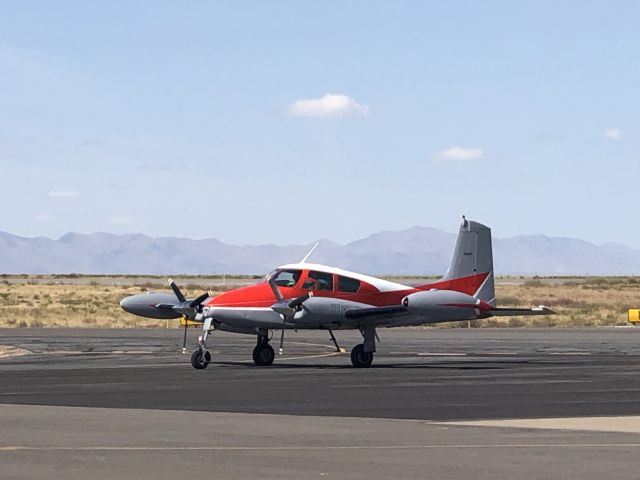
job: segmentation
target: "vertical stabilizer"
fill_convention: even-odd
[[[495,306],[495,297],[491,229],[480,223],[468,220],[463,216],[449,269],[443,279],[436,283],[443,283],[450,284],[451,289],[455,289],[456,284],[464,285],[464,291],[475,296],[480,299]]]

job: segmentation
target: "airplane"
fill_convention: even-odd
[[[285,330],[319,329],[328,331],[337,351],[341,351],[334,334],[334,330],[358,329],[364,341],[353,347],[350,358],[353,367],[364,368],[372,366],[378,335],[376,329],[482,319],[499,316],[544,315],[555,313],[544,305],[534,308],[501,308],[496,306],[491,231],[486,225],[466,219],[463,215],[449,269],[442,279],[424,285],[410,286],[333,267],[307,262],[317,244],[300,262],[279,266],[260,283],[231,290],[214,297],[208,292],[194,299],[187,299],[173,280],[168,280],[173,294],[150,292],[127,297],[119,303],[125,311],[140,316],[160,319],[185,318],[202,324],[203,333],[198,340],[198,346],[191,356],[192,367],[204,370],[212,360],[207,345],[208,337],[215,330],[255,335],[257,340],[252,355],[256,366],[270,366],[276,358],[269,331],[280,330],[280,355],[283,351]]]

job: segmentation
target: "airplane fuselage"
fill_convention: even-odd
[[[489,307],[473,296],[487,278],[488,273],[456,279],[454,285],[459,291],[446,290],[452,282],[440,282],[414,287],[319,264],[291,264],[280,266],[273,274],[290,273],[288,284],[280,283],[279,288],[285,298],[295,298],[312,291],[312,297],[304,302],[304,308],[296,312],[293,317],[283,324],[282,316],[271,308],[274,303],[273,293],[267,282],[225,292],[207,302],[203,309],[203,315],[214,319],[213,324],[222,330],[247,331],[257,328],[276,329],[316,329],[320,328],[343,329],[357,328],[362,322],[358,316],[349,313],[377,307],[398,307],[406,299],[407,305],[390,315],[367,319],[367,323],[380,327],[410,326],[447,321],[476,319]],[[410,297],[415,294],[422,297],[423,308],[413,308]]]

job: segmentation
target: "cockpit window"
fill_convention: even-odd
[[[324,291],[333,291],[333,275],[330,273],[315,271],[309,271],[308,278],[315,282],[312,288],[313,290]]]
[[[352,278],[342,276],[338,276],[338,290],[342,292],[356,293],[360,287],[360,281]]]
[[[299,280],[301,275],[301,270],[282,270],[274,272],[272,275],[275,285],[282,287],[295,287]]]

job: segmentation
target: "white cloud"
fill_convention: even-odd
[[[124,215],[122,216],[117,216],[111,217],[110,222],[115,225],[120,225],[122,226],[127,225],[131,225],[133,222],[133,218],[132,218],[128,216]]]
[[[619,129],[615,128],[610,128],[612,129],[609,129],[604,132],[604,136],[611,140],[618,141],[622,139],[622,133]]]
[[[435,155],[435,159],[450,160],[471,160],[483,158],[484,152],[482,148],[465,148],[456,146],[439,152]]]
[[[51,191],[48,193],[48,197],[51,198],[75,198],[79,196],[79,192],[72,190],[58,190],[56,191]]]
[[[288,114],[293,116],[314,117],[335,117],[358,116],[368,115],[370,111],[368,106],[358,104],[354,99],[346,95],[329,93],[319,98],[303,99],[297,100],[288,107]]]
[[[51,214],[47,213],[40,213],[36,215],[35,214],[34,219],[35,221],[41,223],[51,223],[54,219],[55,221],[55,216]]]

